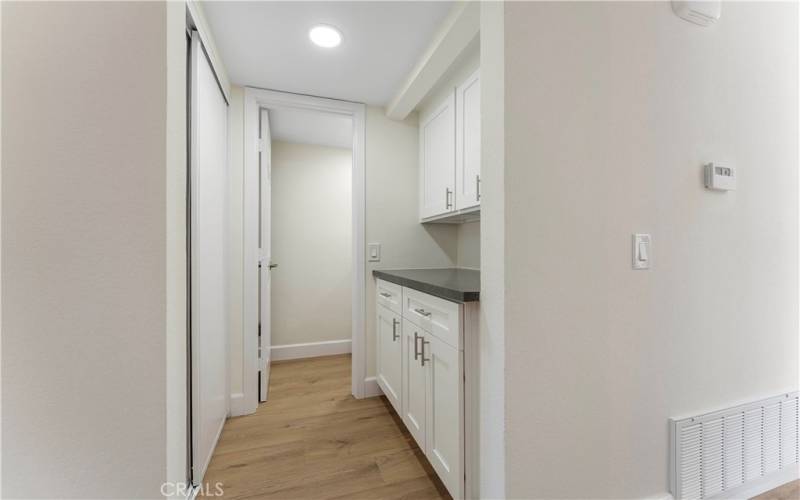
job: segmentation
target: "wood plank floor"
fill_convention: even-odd
[[[221,482],[225,498],[234,499],[276,498],[285,499],[441,499],[450,497],[400,420],[384,397],[356,400],[350,394],[350,356],[329,357],[274,363],[271,373],[269,402],[261,404],[255,414],[227,420],[203,483],[213,495],[215,482]],[[759,496],[755,500],[800,500],[800,481],[795,481]]]
[[[203,482],[213,495],[215,482],[221,482],[225,498],[236,499],[254,498],[309,499],[347,498],[362,499],[437,499],[450,497],[408,432],[384,397],[355,400],[350,393],[350,356],[346,355],[273,363],[270,377],[269,402],[261,404],[255,414],[229,419],[226,423]]]
[[[753,500],[800,500],[800,480],[796,480],[764,493],[754,498]]]

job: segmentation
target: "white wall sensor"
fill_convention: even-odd
[[[721,0],[698,0],[694,1],[672,0],[671,4],[673,12],[679,17],[694,24],[706,27],[712,25],[720,18],[721,12]]]
[[[725,191],[736,190],[736,178],[735,169],[732,167],[719,165],[712,163],[710,163],[704,166],[704,183],[706,188],[716,190]]]

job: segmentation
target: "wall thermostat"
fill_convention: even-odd
[[[736,179],[735,168],[728,166],[724,166],[712,163],[705,165],[704,177],[705,187],[713,190],[728,191],[736,189]]]

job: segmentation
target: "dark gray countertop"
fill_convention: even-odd
[[[373,276],[399,285],[404,286],[447,300],[460,303],[478,301],[480,288],[480,271],[476,270],[456,268],[442,268],[438,269],[416,269],[394,270],[373,270]]]

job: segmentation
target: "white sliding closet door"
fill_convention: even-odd
[[[225,268],[227,167],[227,104],[206,57],[196,31],[191,40],[191,160],[190,164],[191,258],[191,332],[192,380],[192,455],[193,481],[196,485],[201,483],[226,417],[228,396],[227,359],[228,334],[226,321],[227,289]]]

